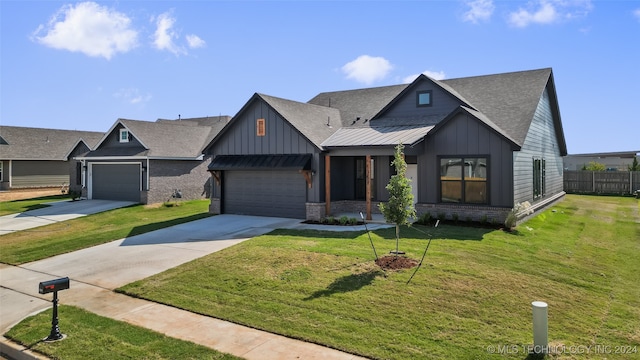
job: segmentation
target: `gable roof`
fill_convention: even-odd
[[[290,122],[292,126],[298,130],[304,136],[317,147],[321,150],[321,144],[325,139],[333,134],[340,126],[334,125],[334,121],[340,124],[341,119],[340,112],[336,109],[320,106],[313,104],[303,103],[261,94],[256,95],[262,99],[270,106],[286,121]]]
[[[201,126],[192,122],[174,121],[164,121],[154,122],[125,119],[118,119],[104,136],[95,150],[88,154],[89,157],[114,156],[137,156],[153,158],[196,159],[201,158],[204,146],[227,124],[226,117],[220,117],[218,122],[213,122],[211,126]],[[139,141],[143,148],[135,148],[127,147],[119,148],[103,146],[107,137],[121,126],[125,128]]]
[[[441,81],[454,89],[470,102],[476,110],[482,113],[500,128],[504,134],[508,134],[518,145],[522,146],[541,97],[551,77],[551,68],[480,76],[443,80]],[[551,103],[552,108],[558,105]]]
[[[351,126],[358,118],[362,121],[373,119],[381,110],[407,88],[408,84],[350,90],[329,92],[324,92],[317,95],[307,102],[310,104],[339,109],[343,118],[342,126]]]
[[[0,160],[52,160],[63,161],[68,160],[68,156],[80,142],[84,142],[89,148],[93,148],[104,134],[99,132],[23,127],[9,126],[0,126]]]
[[[258,93],[255,93],[222,130],[217,133],[204,149],[203,151],[209,150],[213,145],[235,122],[255,101],[263,101],[280,116],[283,120],[287,122],[305,138],[319,149],[322,149],[321,143],[338,129],[341,127],[341,120],[340,111],[332,108],[285,99]]]

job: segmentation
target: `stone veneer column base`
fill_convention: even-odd
[[[209,206],[209,213],[216,214],[220,214],[221,212],[221,203],[220,198],[211,198],[211,202]]]
[[[306,220],[319,221],[320,221],[325,217],[326,213],[325,208],[326,210],[326,203],[306,203]]]

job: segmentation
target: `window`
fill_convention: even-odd
[[[542,158],[533,158],[533,198],[536,199],[545,196],[546,176],[546,160]]]
[[[3,179],[3,161],[0,160],[0,181],[4,180]]]
[[[417,92],[417,106],[420,107],[431,106],[432,104],[432,92],[433,91],[430,90],[426,91],[421,91]]]
[[[441,158],[440,163],[441,189],[440,198],[441,202],[445,202],[475,204],[487,204],[487,158],[483,157],[470,157],[468,158]]]
[[[77,163],[76,161],[76,185],[82,185],[82,163],[78,161]]]
[[[265,119],[257,119],[256,128],[256,132],[257,136],[261,137],[266,135],[266,126]]]
[[[120,143],[124,143],[129,142],[129,133],[127,129],[120,129],[119,134],[119,141]]]

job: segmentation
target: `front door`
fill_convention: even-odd
[[[411,180],[410,186],[411,184],[411,186],[414,204],[419,202],[418,201],[418,168],[417,164],[407,164],[406,177],[407,179]]]

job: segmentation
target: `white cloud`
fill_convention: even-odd
[[[492,0],[468,0],[464,3],[471,8],[463,14],[463,20],[469,22],[476,24],[481,21],[485,21],[489,20],[492,15],[495,8]]]
[[[525,9],[521,8],[516,11],[509,14],[509,23],[514,26],[519,27],[526,27],[532,24],[548,24],[557,22],[586,16],[592,10],[593,6],[591,0],[540,0],[534,3],[530,3],[529,9]]]
[[[414,81],[419,75],[423,74],[433,79],[438,80],[442,80],[446,78],[446,75],[444,71],[438,71],[436,72],[427,70],[419,74],[413,74],[405,77],[402,81],[404,83],[410,83]]]
[[[206,45],[205,41],[196,35],[191,34],[186,36],[186,39],[190,48],[198,48],[203,47]]]
[[[32,39],[46,46],[58,49],[84,53],[89,56],[110,59],[118,52],[125,53],[136,47],[138,34],[136,30],[131,28],[131,20],[124,14],[92,2],[82,2],[75,5],[65,5],[56,12],[46,25],[41,25],[33,32]]]
[[[133,105],[138,104],[145,103],[151,100],[152,97],[151,94],[141,94],[139,89],[133,88],[124,88],[117,91],[113,96],[117,98],[121,99],[128,103]]]
[[[393,65],[389,61],[382,57],[372,57],[368,55],[361,55],[356,59],[346,64],[342,67],[342,71],[346,74],[348,79],[353,79],[368,85],[378,80],[382,79],[393,69]]]
[[[633,13],[636,18],[640,21],[640,8],[636,9]]]
[[[159,15],[155,20],[157,28],[154,34],[154,39],[153,44],[157,50],[165,50],[177,55],[186,54],[186,50],[173,41],[179,36],[173,28],[176,20],[171,16],[170,12],[166,12]]]

